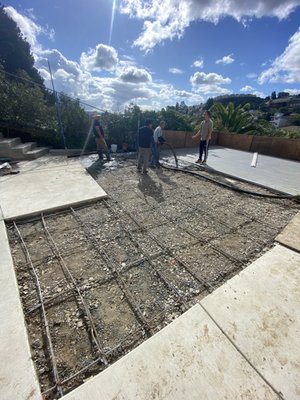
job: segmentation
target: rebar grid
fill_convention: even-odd
[[[167,221],[160,224],[165,225],[169,222],[176,224],[180,229],[196,239],[198,241],[203,244],[206,244],[217,253],[223,256],[233,262],[238,267],[243,268],[244,261],[240,259],[235,257],[211,243],[211,241],[216,239],[222,236],[222,233],[212,239],[205,239],[184,226],[181,222],[182,217],[180,218],[173,217],[163,212],[159,206],[151,204],[151,209],[160,215],[164,217]],[[238,232],[239,236],[243,237],[246,239],[251,239],[257,243],[262,248],[267,245],[271,242],[271,240],[267,242],[259,241],[256,237],[244,234],[238,231],[243,225],[233,226],[229,224],[223,220],[219,218],[217,219],[208,207],[202,204],[201,208],[197,207],[194,207],[189,210],[185,211],[184,215],[192,215],[196,212],[201,213],[205,217],[210,219],[208,220],[214,221],[215,223],[223,226],[229,230],[227,234],[237,233]],[[180,196],[176,199],[184,207],[187,205]],[[198,194],[195,194],[187,197],[189,198],[187,199],[192,200],[196,198]],[[135,194],[140,198],[143,199],[142,195],[138,193]],[[247,216],[250,220],[254,221],[254,217]],[[244,216],[245,214],[240,210],[239,214]],[[256,217],[257,222],[262,223],[257,219]],[[248,224],[247,220],[244,224]],[[137,223],[136,218],[135,221]]]
[[[50,298],[44,301],[44,305],[50,305],[51,303],[55,303],[56,300],[61,301],[65,300],[73,294],[73,288],[69,288],[54,295]],[[128,272],[132,268],[142,265],[146,260],[145,256],[137,260],[126,264],[126,266],[121,266],[120,273]],[[105,278],[100,278],[96,279],[93,283],[95,287],[104,285],[113,281],[115,278],[113,273],[109,271],[109,276]],[[41,303],[39,303],[34,306],[25,312],[25,316],[31,314],[38,310],[41,306]],[[161,250],[160,252],[151,255],[148,257],[152,260],[163,254]],[[87,284],[87,281],[84,281],[78,284],[78,289]],[[57,258],[53,255],[53,259]],[[45,256],[45,261],[47,258]]]
[[[69,269],[65,263],[60,253],[56,243],[54,241],[47,227],[43,214],[41,214],[42,221],[43,227],[48,236],[49,240],[52,245],[52,249],[62,267],[63,271],[65,275],[69,277],[80,299],[85,311],[87,317],[90,323],[90,328],[92,337],[96,345],[98,351],[101,357],[104,364],[107,365],[108,363],[102,349],[101,342],[94,323],[93,318],[87,306],[79,288],[74,278]]]
[[[184,308],[183,310],[185,311],[189,309],[189,307],[182,295],[180,293],[177,287],[168,280],[162,272],[158,271],[158,270],[155,265],[152,261],[150,257],[150,254],[147,254],[147,251],[143,250],[143,253],[147,255],[146,256],[145,258],[148,262],[156,275],[170,291],[174,293],[177,298],[179,299],[182,304]],[[132,241],[134,243],[140,248],[141,248],[140,243],[136,240],[134,238],[130,230],[120,221],[121,224],[124,231],[128,234]],[[116,217],[117,213],[109,203],[105,200],[103,200],[103,202],[106,206],[107,208],[113,212]]]
[[[136,223],[145,234],[152,240],[170,256],[190,274],[210,292],[215,288],[208,282],[202,278],[200,277],[189,268],[186,263],[182,262],[173,252],[171,249],[164,245],[153,235],[148,231],[144,229],[144,228],[128,210],[123,210],[130,218],[136,222]],[[114,199],[113,201],[120,207],[118,201]]]
[[[248,234],[246,235],[242,232],[238,232],[243,226],[247,225],[249,221],[245,221],[243,224],[235,226],[230,225],[229,223],[219,218],[217,219],[209,207],[202,203],[201,207],[194,207],[184,212],[184,215],[192,215],[196,212],[202,214],[204,218],[214,221],[215,224],[223,226],[229,230],[225,234],[233,234],[238,233],[238,235],[248,240],[249,238],[256,243],[261,249],[268,245],[272,242],[272,238],[266,242],[258,239],[258,238]],[[205,240],[203,238],[184,226],[181,222],[181,218],[173,217],[162,212],[159,206],[151,204],[152,209],[157,213],[158,213],[171,222],[176,224],[184,231],[196,239],[202,244],[206,244],[217,253],[232,261],[236,265],[237,269],[244,268],[244,260],[235,257],[211,243],[211,241],[216,239],[222,236],[222,233],[212,239]],[[272,224],[263,222],[259,219],[250,215],[241,209],[235,209],[235,213],[248,218],[251,222],[255,222],[266,225],[273,229],[277,228]],[[261,202],[266,201],[274,206],[274,200],[270,199],[254,198]],[[176,201],[182,204],[183,210],[187,203],[179,196]],[[185,199],[191,200],[196,199],[199,194],[197,193],[186,197]],[[258,251],[253,251],[247,256],[249,258]],[[285,209],[288,207],[279,203],[278,203],[279,206]],[[139,198],[143,199],[143,195],[136,193]],[[189,190],[189,186],[182,185]],[[220,203],[215,206],[220,206]],[[242,195],[236,194],[238,196]]]
[[[47,340],[48,340],[48,345],[50,352],[50,356],[52,364],[53,375],[55,384],[55,388],[59,391],[60,396],[63,396],[63,390],[61,386],[55,358],[49,326],[43,301],[43,296],[37,273],[31,259],[28,249],[18,228],[16,223],[13,221],[14,227],[18,234],[26,254],[27,260],[31,268],[35,278],[36,286],[37,287],[40,301],[45,328]]]
[[[146,334],[144,327],[139,327],[132,332],[126,336],[113,348],[105,353],[108,359],[116,353],[121,352],[123,355],[128,350],[132,349],[132,345],[137,342],[138,342],[144,338]],[[99,357],[89,363],[78,371],[61,381],[62,386],[66,384],[82,374],[87,371],[92,367],[102,361],[101,357]],[[150,325],[152,325],[152,322],[157,325],[157,319],[160,320],[161,316],[165,316],[165,309],[154,318],[149,320]],[[57,386],[53,386],[42,392],[43,396],[47,395],[55,390]],[[130,344],[124,346],[124,343],[129,339],[131,340]]]
[[[122,291],[129,305],[136,315],[138,319],[144,327],[147,333],[151,334],[151,329],[148,322],[144,316],[140,308],[127,288],[125,283],[113,262],[104,249],[99,249],[99,244],[97,240],[94,235],[86,224],[86,223],[81,220],[75,210],[71,207],[72,214],[74,218],[83,229],[87,237],[91,242],[98,253],[115,276],[118,285]]]

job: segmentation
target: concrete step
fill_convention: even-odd
[[[46,147],[37,147],[37,148],[27,152],[25,155],[27,160],[39,158],[40,157],[44,155],[49,153],[50,148]]]
[[[15,160],[29,160],[38,158],[49,152],[49,147],[37,147],[36,142],[30,142],[22,143],[20,138],[2,139],[0,137],[0,157],[8,157]]]
[[[10,139],[4,138],[6,139],[0,139],[0,150],[5,149],[9,149],[18,145],[22,143],[21,142],[20,138],[8,138]]]
[[[32,150],[33,150],[32,145],[32,143],[28,142],[30,143],[23,143],[16,145],[18,146],[11,147],[11,152],[14,153],[15,157],[18,158],[18,157],[23,155]]]

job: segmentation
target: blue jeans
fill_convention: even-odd
[[[151,146],[152,156],[151,155],[150,165],[154,167],[159,165],[160,149],[160,144],[156,143],[153,142]]]

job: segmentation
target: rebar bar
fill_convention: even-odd
[[[144,228],[135,218],[129,211],[125,210],[124,211],[128,216],[134,220],[136,224],[140,226],[141,230],[145,232],[147,236],[149,236],[151,239],[153,241],[161,248],[170,256],[176,260],[182,267],[200,283],[205,286],[208,291],[210,292],[215,289],[214,288],[211,284],[193,272],[194,273],[191,273],[191,269],[187,267],[185,263],[184,263],[173,254],[172,250],[166,246],[161,243],[156,237],[144,229]],[[113,201],[118,204],[118,201],[114,199]]]
[[[39,297],[42,311],[47,339],[49,348],[52,365],[53,374],[55,383],[55,386],[59,392],[60,396],[63,396],[63,391],[61,386],[58,372],[57,368],[57,364],[55,359],[53,346],[51,337],[50,333],[49,324],[47,318],[43,300],[43,296],[40,284],[39,279],[34,266],[31,259],[30,254],[16,223],[15,224],[15,220],[13,223],[15,228],[18,234],[26,254],[27,259],[29,263],[35,278],[36,285],[38,290]]]
[[[66,272],[75,288],[84,308],[86,315],[90,323],[90,328],[92,337],[95,343],[99,353],[102,356],[104,364],[107,365],[107,361],[104,355],[102,347],[100,343],[100,339],[98,334],[91,314],[87,306],[79,288],[74,278],[66,264],[63,259],[56,244],[53,239],[47,227],[43,214],[41,214],[42,221],[43,227],[49,238],[49,239],[53,246],[55,251],[54,252],[61,264],[64,273]]]
[[[172,291],[175,295],[181,302],[184,307],[184,310],[188,310],[188,305],[176,286],[171,283],[164,275],[162,272],[158,271],[158,270],[153,262],[150,258],[150,256],[147,251],[144,250],[143,253],[147,255],[145,257],[156,275],[170,291]],[[128,234],[132,241],[138,248],[142,248],[141,247],[140,243],[136,240],[134,238],[132,234],[122,221],[120,221],[120,225],[121,224],[124,231]],[[109,209],[113,212],[116,217],[118,215],[111,205],[109,205],[107,201],[103,199],[103,202],[106,206]]]
[[[117,284],[123,292],[124,296],[125,296],[128,303],[136,315],[138,319],[144,326],[147,332],[151,335],[151,330],[149,326],[148,322],[144,316],[142,311],[127,288],[125,283],[119,273],[111,259],[105,250],[99,248],[99,244],[95,236],[91,231],[84,221],[82,221],[74,209],[71,207],[72,214],[77,222],[82,226],[85,232],[87,238],[93,243],[94,247],[98,253],[102,258],[111,271],[115,274]]]

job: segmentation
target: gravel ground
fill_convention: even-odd
[[[73,389],[111,364],[168,324],[190,307],[252,262],[272,246],[275,237],[299,210],[299,205],[291,201],[252,196],[227,189],[206,179],[212,175],[202,170],[202,178],[161,168],[150,170],[148,175],[139,175],[131,158],[117,160],[104,165],[94,161],[95,157],[91,156],[84,162],[92,176],[107,193],[109,198],[93,204],[7,225],[9,238],[28,330],[32,353],[44,398],[51,399],[57,398]],[[267,190],[231,179],[230,183],[247,190],[268,194]],[[216,176],[222,182],[229,182],[224,177]]]

